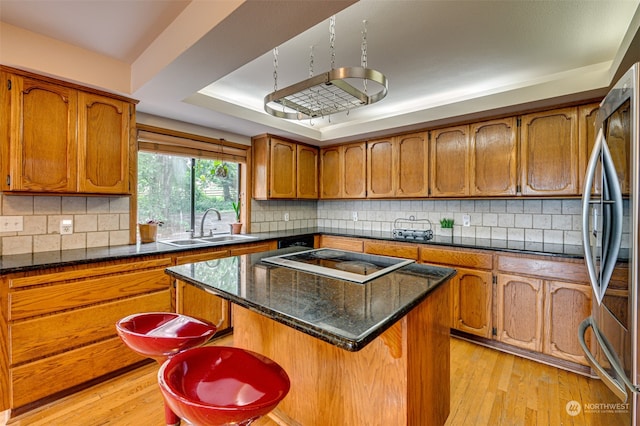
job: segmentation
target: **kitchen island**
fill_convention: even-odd
[[[292,383],[291,391],[272,414],[284,425],[443,425],[449,413],[449,338],[450,306],[447,282],[456,272],[452,269],[413,263],[362,284],[337,279],[265,263],[262,258],[302,249],[293,248],[271,252],[226,258],[215,262],[203,262],[167,268],[167,273],[177,279],[198,287],[233,302],[234,345],[261,353],[275,360],[288,372]]]

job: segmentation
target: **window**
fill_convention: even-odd
[[[205,235],[230,232],[230,224],[237,221],[233,204],[242,201],[245,192],[242,185],[245,180],[246,147],[217,140],[196,139],[191,134],[189,138],[177,137],[175,131],[170,135],[140,130],[138,134],[138,170],[137,215],[138,223],[144,223],[150,220],[157,220],[164,223],[158,230],[158,239],[186,237],[190,235],[201,236],[201,226]],[[206,216],[206,221],[202,224],[202,219],[208,210],[214,208]]]

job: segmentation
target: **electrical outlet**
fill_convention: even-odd
[[[357,211],[353,211],[352,214],[352,218],[354,222],[357,222],[358,220],[358,213]]]
[[[23,231],[23,216],[0,216],[0,232],[18,232]]]
[[[290,218],[289,213],[287,212],[285,212],[283,216],[285,222],[288,222]]]
[[[73,234],[73,220],[69,219],[62,219],[60,223],[60,234],[62,235],[66,235]]]
[[[470,215],[466,214],[464,215],[463,216],[463,226],[465,227],[469,227],[470,225]]]

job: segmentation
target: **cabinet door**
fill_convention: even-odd
[[[551,195],[578,195],[578,160],[579,156],[577,128],[577,108],[568,108],[526,115],[522,117],[521,128],[521,173],[522,195],[546,196]]]
[[[465,196],[469,195],[469,182],[468,178],[469,166],[469,126],[459,126],[450,128],[435,130],[431,132],[430,150],[431,190],[431,197],[444,197]]]
[[[586,365],[588,364],[578,340],[577,332],[580,322],[591,314],[591,286],[555,281],[546,281],[545,286],[545,323],[543,352],[552,356]]]
[[[125,194],[130,192],[129,183],[129,128],[130,104],[126,102],[88,93],[78,92],[78,153],[79,191],[87,193],[102,193]]]
[[[595,142],[595,139],[597,135],[595,126],[599,104],[591,104],[578,107],[578,127],[579,149],[579,171],[578,175],[579,179],[579,189],[581,195],[583,191],[584,179],[588,161]],[[599,182],[597,177],[594,180],[595,183]],[[599,190],[599,185],[597,189]]]
[[[297,198],[312,199],[318,199],[318,151],[316,148],[304,145],[297,145],[297,162],[296,167]]]
[[[320,152],[320,199],[328,199],[341,198],[342,176],[341,164],[342,164],[341,158],[343,149],[339,147],[322,148]]]
[[[76,142],[77,92],[72,89],[27,78],[11,76],[12,85],[11,92],[11,129],[9,153],[10,161],[8,176],[2,176],[10,191],[54,192],[75,192],[77,188],[76,181]]]
[[[208,293],[195,286],[181,281],[177,281],[176,292],[176,312],[207,321],[216,325],[219,333],[231,327],[230,312],[230,305],[228,301],[217,296]]]
[[[487,338],[491,338],[492,328],[491,322],[492,302],[492,272],[460,268],[456,268],[457,272],[456,276],[451,280],[452,298],[452,311],[453,319],[452,328]]]
[[[397,187],[395,195],[398,197],[426,197],[428,194],[428,163],[427,158],[428,142],[427,133],[416,133],[397,137],[395,141],[395,148],[397,152],[397,171],[398,176]]]
[[[270,191],[269,198],[296,198],[297,191],[296,176],[296,156],[297,148],[295,143],[279,140],[275,138],[271,138],[270,155]]]
[[[517,186],[517,127],[515,117],[472,124],[470,128],[470,194],[480,196],[492,196],[515,195]]]
[[[378,198],[393,197],[395,194],[395,185],[397,170],[394,164],[393,145],[393,140],[391,138],[367,142],[367,198]]]
[[[367,165],[366,160],[367,156],[366,143],[361,141],[361,143],[351,144],[343,146],[342,187],[342,196],[345,198],[365,198],[367,194]]]
[[[540,352],[542,348],[543,308],[543,285],[542,280],[537,279],[503,274],[499,274],[497,282],[497,339],[502,342],[526,349]]]
[[[631,136],[630,121],[629,117],[630,111],[630,104],[627,100],[611,117],[608,122],[607,131],[605,135],[607,142],[618,177],[621,187],[622,193],[628,195],[630,191],[630,175],[631,145],[630,140]]]

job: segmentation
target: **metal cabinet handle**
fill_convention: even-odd
[[[600,129],[597,135],[587,168],[583,190],[582,207],[582,237],[586,263],[589,276],[598,304],[601,303],[602,297],[599,290],[596,285],[599,279],[593,260],[590,242],[589,227],[589,210],[591,202],[591,192],[595,176],[597,165],[602,148],[603,140],[604,139],[602,129]],[[594,233],[596,229],[594,226]]]

